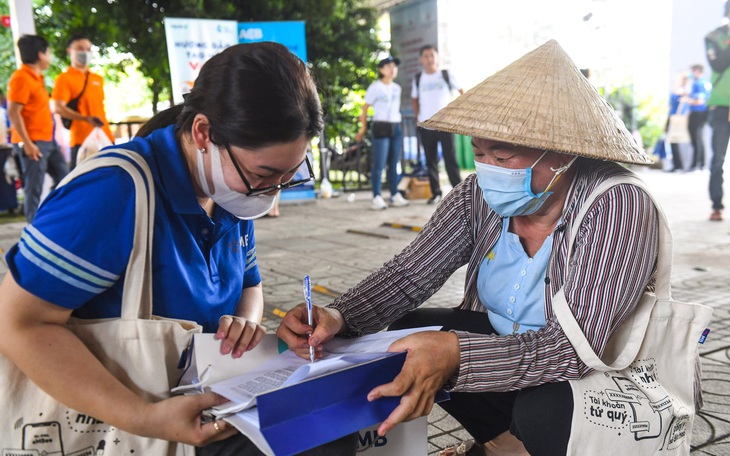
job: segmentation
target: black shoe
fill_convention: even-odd
[[[430,199],[427,200],[427,204],[430,205],[438,204],[441,200],[442,198],[441,194],[435,194],[437,195],[433,195]]]

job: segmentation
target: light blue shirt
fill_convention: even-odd
[[[483,260],[478,273],[477,285],[479,300],[486,309],[493,328],[501,335],[523,333],[529,330],[537,330],[545,326],[546,322],[544,313],[545,293],[544,281],[552,246],[552,232],[546,239],[534,257],[530,258],[525,251],[517,235],[508,231],[510,219],[505,217],[499,240]]]

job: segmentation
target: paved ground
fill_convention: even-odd
[[[301,205],[284,205],[279,219],[265,218],[257,222],[257,250],[264,280],[266,303],[265,327],[274,330],[284,312],[302,301],[301,281],[304,274],[310,274],[315,285],[315,304],[325,304],[355,284],[408,244],[417,234],[412,230],[383,226],[396,223],[408,226],[421,226],[434,210],[422,200],[413,201],[410,207],[376,212],[368,210],[371,195],[364,191],[355,193],[355,201],[349,202],[344,196]],[[647,169],[636,169],[653,189],[664,207],[674,234],[675,248],[673,279],[674,296],[679,299],[707,304],[715,309],[711,334],[701,350],[704,372],[703,387],[706,405],[696,423],[692,438],[693,453],[699,455],[730,455],[730,220],[718,224],[706,221],[710,211],[706,192],[708,172],[670,173]],[[437,406],[429,417],[429,456],[470,436]],[[461,300],[465,272],[462,268],[424,305],[436,307],[454,306]],[[24,223],[0,225],[0,249],[7,250],[16,240]],[[0,261],[0,275],[5,274],[5,263]]]

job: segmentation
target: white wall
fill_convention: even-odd
[[[591,68],[597,86],[613,86],[634,83],[637,91],[666,98],[668,87],[669,46],[672,5],[664,0],[512,0],[507,2],[492,0],[410,0],[391,9],[391,16],[398,14],[401,21],[409,20],[418,23],[418,17],[408,17],[407,8],[417,5],[437,3],[438,17],[436,23],[430,21],[428,27],[437,27],[438,43],[444,66],[452,69],[466,88],[471,87],[524,54],[551,39],[557,39],[579,68]],[[392,44],[394,49],[400,50],[402,44],[394,33]],[[688,3],[692,1],[703,2],[708,0],[672,0]]]
[[[705,35],[722,24],[724,0],[673,0],[670,39],[670,66],[666,79],[670,84],[674,74],[681,70],[688,69],[692,64],[699,63],[705,66],[705,75],[709,80],[710,72],[705,54],[704,41]]]

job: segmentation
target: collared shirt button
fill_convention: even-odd
[[[532,263],[533,262],[533,258],[529,258],[527,261],[528,263]]]
[[[211,231],[207,228],[203,228],[205,229],[202,229],[201,234],[205,237],[207,237],[210,232]]]
[[[523,276],[527,275],[526,274],[526,269],[525,271],[524,269],[520,271],[520,274]]]
[[[513,312],[512,309],[508,309],[507,312],[509,315],[512,315]]]
[[[515,290],[519,290],[520,289],[520,285],[519,284],[515,284],[514,287]]]
[[[516,301],[515,297],[513,296],[512,295],[509,299],[510,302],[513,303]]]

